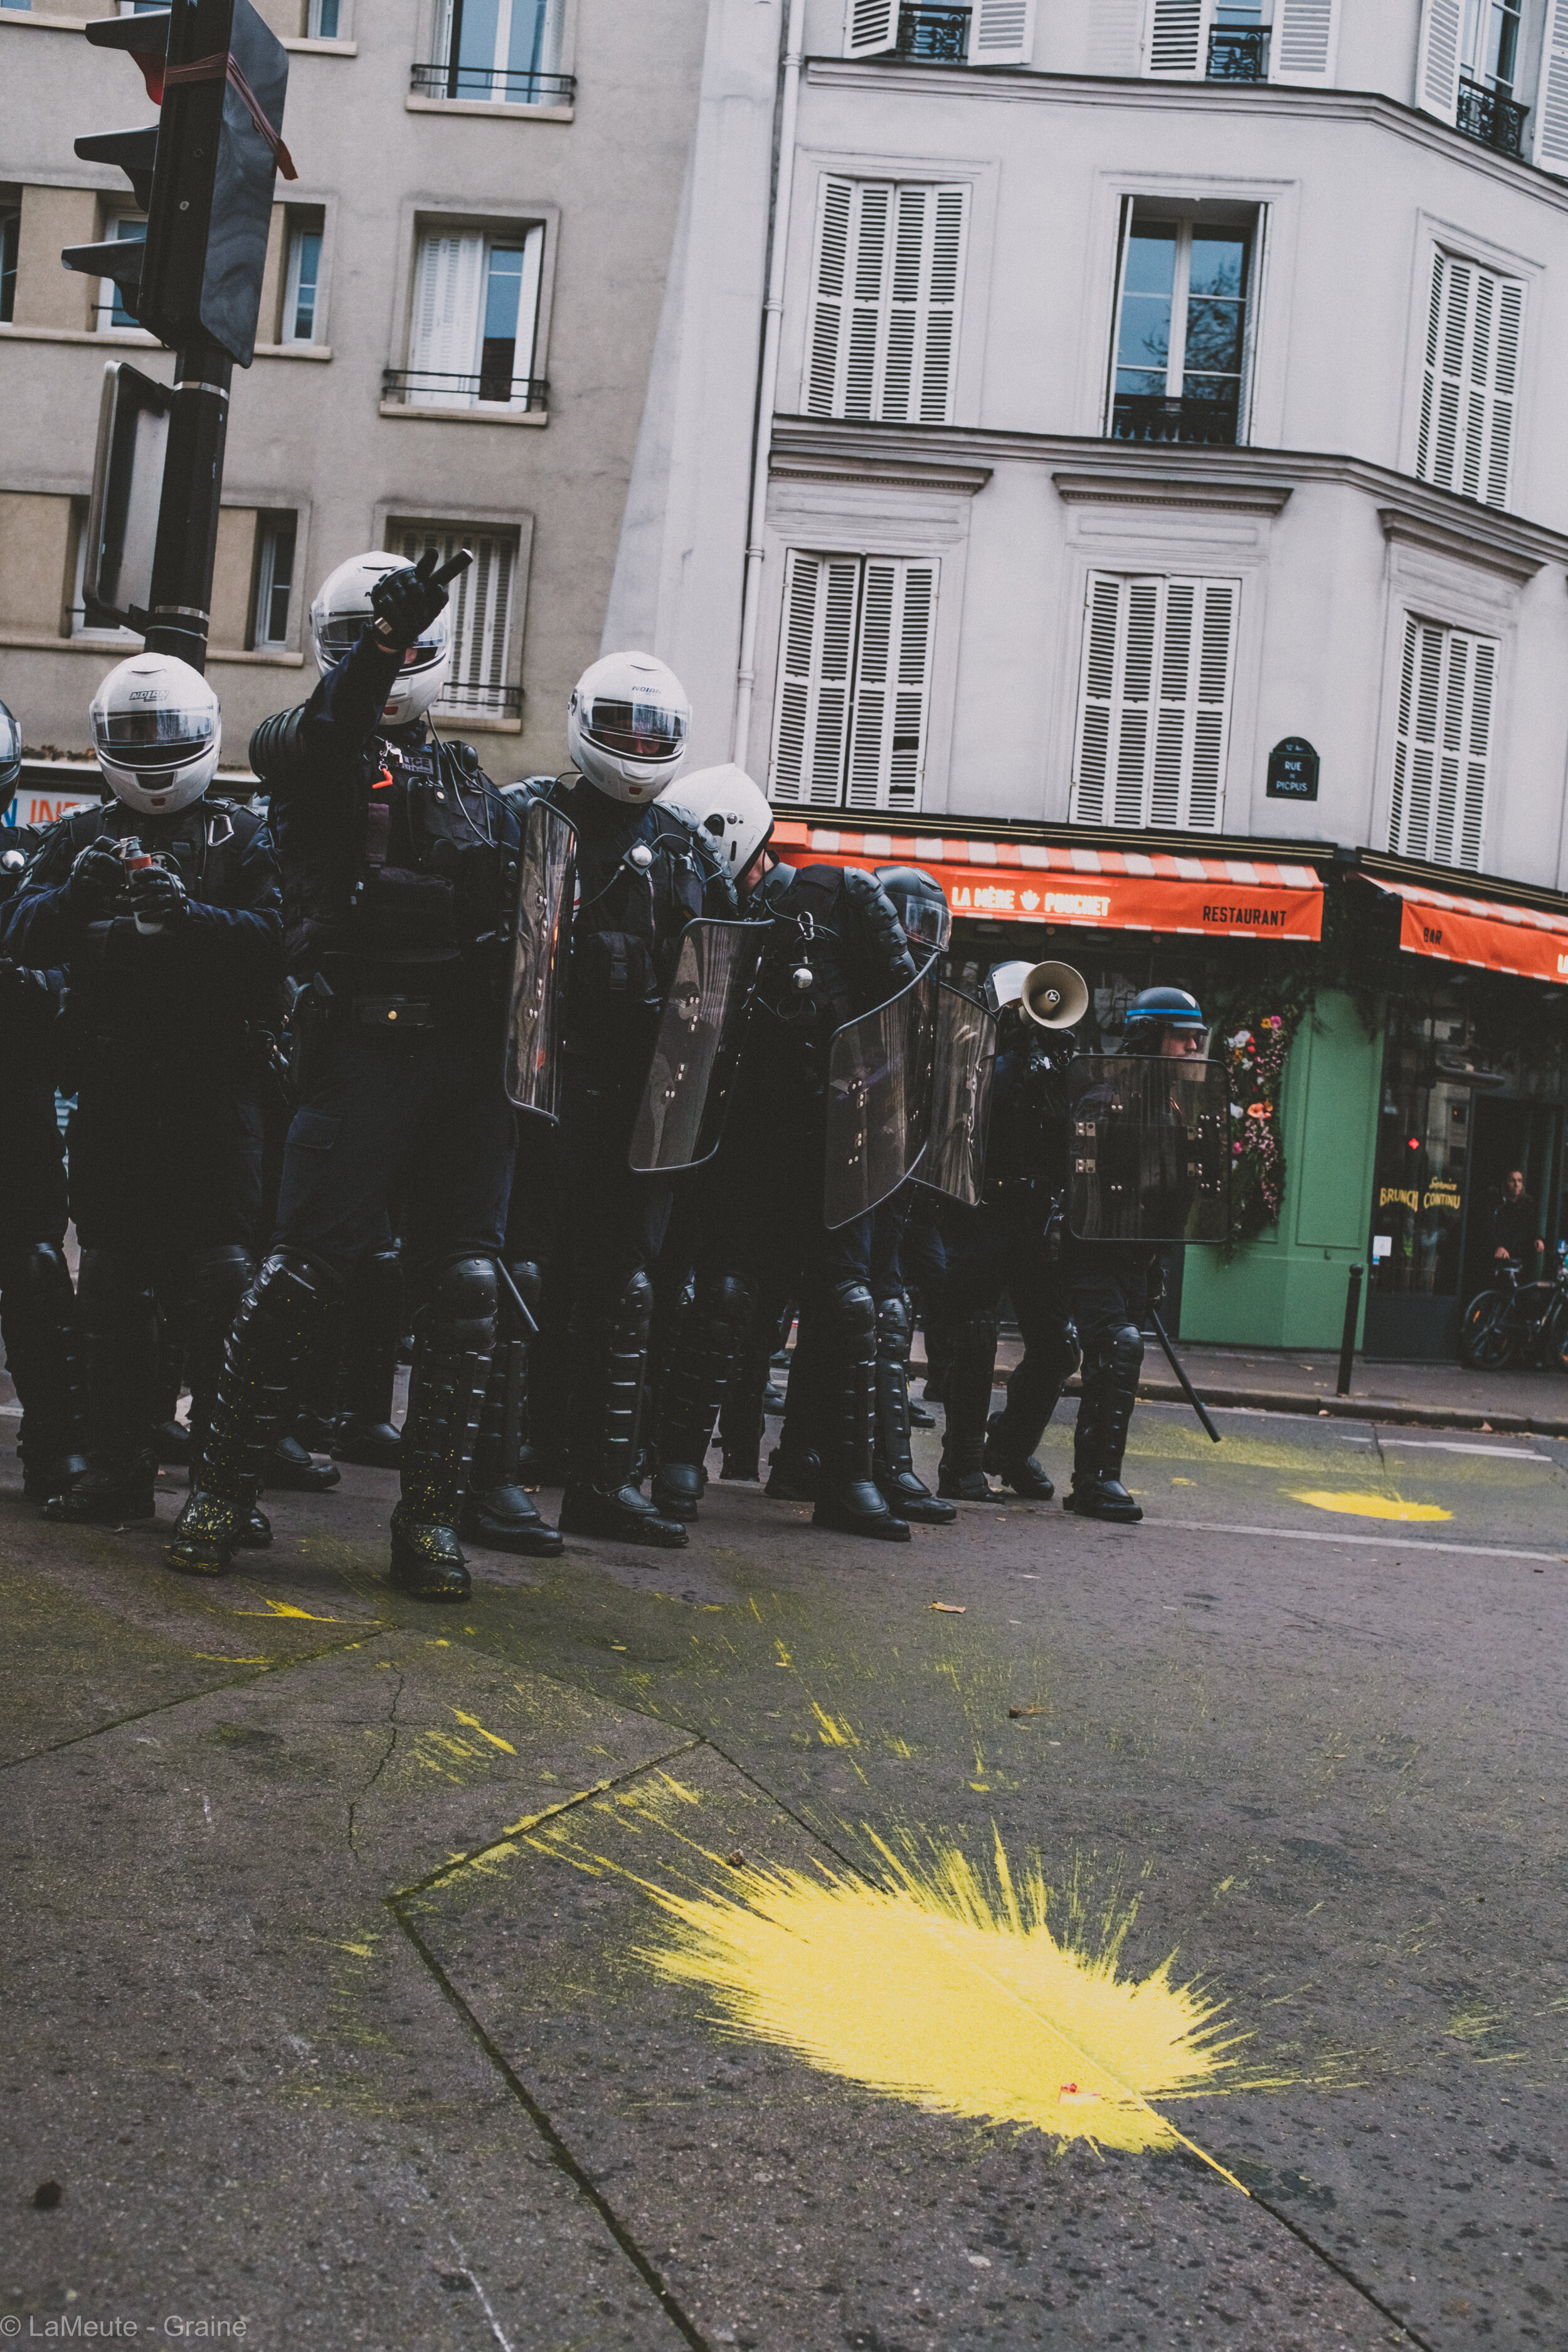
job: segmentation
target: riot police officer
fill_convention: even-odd
[[[748,913],[769,927],[752,1017],[711,1179],[723,1214],[710,1221],[710,1250],[670,1377],[679,1413],[661,1433],[660,1479],[695,1515],[702,1462],[729,1366],[742,1342],[763,1268],[799,1270],[800,1329],[782,1446],[792,1491],[815,1499],[814,1524],[886,1540],[909,1540],[909,1524],[891,1510],[872,1478],[877,1321],[870,1285],[872,1219],[868,1213],[830,1231],[822,1216],[828,1051],[835,1030],[855,1015],[883,1003],[917,975],[904,931],[889,898],[868,871],[821,865],[797,869],[780,863],[769,842],[773,817],[757,786],[738,772],[721,772],[711,808],[692,801],[686,813],[697,836],[721,837]],[[706,1352],[706,1377],[690,1360]]]
[[[520,826],[514,805],[489,784],[470,745],[440,741],[425,722],[448,671],[447,595],[427,551],[416,569],[377,550],[338,567],[323,585],[310,614],[321,680],[307,703],[264,721],[251,740],[251,761],[268,790],[282,868],[289,968],[306,991],[293,1009],[301,1054],[300,1099],[285,1148],[275,1240],[231,1333],[200,1485],[183,1511],[169,1560],[185,1573],[215,1575],[226,1570],[305,1349],[364,1256],[385,1244],[388,1213],[403,1202],[416,1343],[388,1581],[420,1600],[458,1601],[471,1590],[458,1530],[497,1327],[497,1275],[513,1158],[513,1116],[500,1086],[502,939]],[[540,1548],[559,1549],[559,1538],[541,1523]]]
[[[41,1502],[62,1491],[82,1469],[77,1415],[75,1297],[62,1246],[68,1213],[62,1141],[56,1115],[53,1035],[60,992],[60,976],[4,957],[0,961],[0,1109],[6,1139],[0,1159],[0,1316],[6,1361],[24,1414],[20,1441],[25,1493]],[[41,832],[4,822],[0,828],[0,917],[20,887],[27,860],[40,845]],[[0,702],[0,822],[8,819],[21,774],[22,733],[10,709]]]
[[[1048,1501],[1056,1490],[1035,1452],[1077,1358],[1068,1269],[1052,1255],[1051,1225],[1067,1181],[1068,1107],[1063,1075],[1073,1055],[1073,1041],[1051,1007],[1045,1026],[1024,1001],[1030,967],[1017,962],[995,968],[986,982],[986,997],[999,1013],[999,1032],[983,1199],[971,1210],[953,1205],[943,1216],[948,1259],[940,1310],[952,1352],[943,1373],[944,1436],[938,1494],[968,1502],[992,1498],[987,1471],[1020,1497]],[[1008,1377],[1006,1407],[998,1415],[989,1412],[1003,1293],[1010,1295],[1025,1344],[1023,1356]]]
[[[1070,1303],[1083,1352],[1082,1391],[1075,1435],[1072,1483],[1063,1507],[1082,1516],[1130,1524],[1142,1520],[1142,1509],[1121,1478],[1142,1360],[1142,1325],[1150,1304],[1158,1302],[1158,1253],[1148,1244],[1076,1243],[1069,1245]],[[1134,999],[1125,1016],[1122,1052],[1128,1055],[1180,1061],[1205,1054],[1208,1027],[1195,997],[1179,988],[1162,986],[1146,990]]]
[[[266,823],[247,808],[211,794],[222,740],[218,701],[206,679],[176,657],[142,653],[117,666],[91,703],[94,746],[110,803],[65,817],[47,834],[6,920],[5,947],[25,962],[64,966],[70,987],[67,1055],[79,1094],[70,1130],[69,1206],[82,1249],[79,1304],[85,1377],[87,1469],[46,1506],[46,1516],[67,1523],[115,1524],[153,1517],[153,1402],[157,1392],[154,1288],[185,1293],[195,1447],[201,1450],[225,1335],[252,1272],[261,1194],[260,1030],[274,1017],[282,969],[279,876]],[[252,1496],[235,1531],[236,1541],[267,1541]]]
[[[574,1286],[569,1331],[568,1474],[560,1518],[565,1531],[675,1549],[689,1541],[684,1525],[642,1495],[638,1475],[639,1443],[654,1299],[650,1270],[663,1243],[673,1202],[673,1178],[630,1172],[627,1157],[667,991],[685,925],[697,916],[733,916],[735,895],[710,847],[661,802],[684,761],[690,710],[680,681],[654,656],[635,652],[606,656],[584,672],[568,706],[568,747],[577,777],[560,780],[548,795],[576,828],[576,888],[563,1036],[557,1245]]]

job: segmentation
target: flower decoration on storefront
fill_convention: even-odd
[[[1253,1239],[1279,1222],[1286,1185],[1286,1164],[1280,1129],[1279,1100],[1289,1051],[1306,1008],[1299,1003],[1288,1003],[1245,1020],[1223,1037],[1216,1056],[1226,1062],[1231,1080],[1232,1177],[1228,1244]]]

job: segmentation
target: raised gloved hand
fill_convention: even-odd
[[[121,890],[124,880],[123,867],[113,837],[104,833],[80,851],[71,866],[67,884],[71,907],[89,919],[103,913]]]
[[[402,567],[382,577],[372,591],[373,633],[379,643],[388,650],[406,650],[448,603],[448,590],[433,578],[437,563],[437,551],[427,548],[416,567]]]
[[[126,883],[127,907],[141,925],[154,924],[162,927],[184,919],[189,910],[188,894],[179,876],[162,865],[152,863],[133,869]]]

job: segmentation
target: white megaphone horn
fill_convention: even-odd
[[[1028,1021],[1049,1031],[1070,1028],[1083,1018],[1089,1003],[1088,986],[1076,969],[1063,962],[1045,961],[1032,966],[1017,961],[994,968],[984,984],[985,1000],[993,1011],[999,1013],[1007,1004],[1016,1003]]]

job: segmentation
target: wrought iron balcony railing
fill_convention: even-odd
[[[1463,134],[1505,154],[1517,157],[1522,154],[1522,131],[1529,110],[1488,87],[1462,78],[1459,84],[1457,126]]]
[[[462,682],[448,678],[442,688],[437,708],[464,713],[479,713],[513,718],[521,715],[523,699],[522,687]]]
[[[898,59],[962,64],[968,60],[971,6],[937,5],[934,0],[905,0],[900,10],[897,40],[893,54]]]
[[[1145,443],[1181,443],[1210,446],[1235,445],[1237,436],[1238,403],[1236,398],[1166,398],[1163,396],[1118,394],[1113,401],[1110,439]]]
[[[542,411],[548,407],[549,386],[548,380],[510,376],[507,373],[484,372],[469,374],[419,370],[406,371],[383,370],[383,399],[408,404],[453,409],[462,408],[475,401],[510,407]]]
[[[1270,28],[1263,26],[1211,29],[1205,78],[1209,79],[1259,82],[1267,80]]]
[[[528,72],[499,71],[449,62],[414,63],[410,73],[413,94],[434,99],[466,100],[520,105],[566,106],[574,100],[575,77]]]

